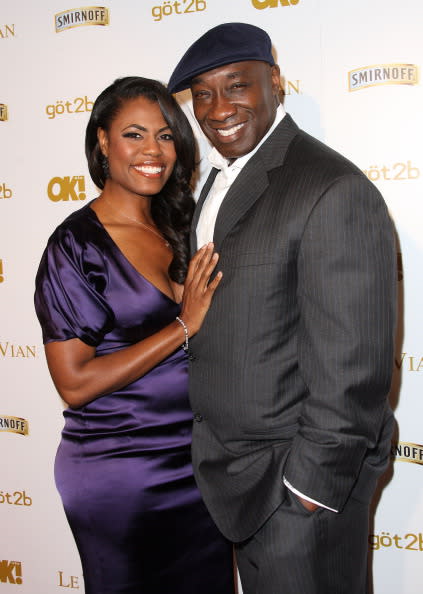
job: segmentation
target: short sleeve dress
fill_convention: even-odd
[[[234,588],[231,546],[218,531],[205,508],[194,480],[190,457],[192,414],[189,405],[187,389],[187,362],[185,352],[180,348],[146,374],[120,390],[101,396],[84,406],[64,411],[65,423],[55,461],[55,479],[82,561],[86,594],[233,594]],[[180,310],[179,305],[153,285],[134,268],[113,241],[88,203],[70,216],[53,232],[43,255],[36,278],[35,307],[42,329],[44,343],[78,338],[95,349],[99,357],[126,347],[153,334],[174,320]]]

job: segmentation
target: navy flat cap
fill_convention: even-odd
[[[236,62],[254,60],[267,62],[271,65],[275,64],[271,51],[271,41],[269,35],[263,30],[253,25],[235,22],[218,25],[207,32],[190,46],[173,71],[168,84],[169,91],[175,93],[189,88],[192,78],[200,74],[221,66]]]

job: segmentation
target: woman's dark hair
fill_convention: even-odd
[[[174,256],[169,268],[169,275],[175,282],[182,283],[186,275],[189,258],[189,234],[194,205],[190,184],[195,166],[195,142],[192,130],[187,118],[179,105],[163,84],[155,80],[139,77],[126,77],[117,80],[103,91],[95,101],[86,131],[85,149],[90,175],[97,187],[103,190],[107,176],[103,165],[104,159],[97,137],[98,127],[108,131],[112,122],[126,101],[142,96],[153,102],[157,102],[165,120],[172,132],[177,159],[172,173],[164,187],[151,203],[151,210],[153,219],[158,228],[173,249]]]

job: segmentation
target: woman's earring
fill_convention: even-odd
[[[103,171],[105,178],[108,178],[109,176],[109,165],[108,158],[103,154],[102,153],[101,162],[101,163]]]

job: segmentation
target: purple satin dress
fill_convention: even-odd
[[[55,462],[55,479],[82,561],[86,594],[232,594],[234,590],[231,546],[218,531],[205,508],[194,480],[190,457],[192,415],[187,396],[187,361],[183,349],[178,349],[148,373],[124,388],[98,398],[78,409],[68,409],[64,412],[65,424]],[[113,241],[88,204],[68,217],[51,236],[40,264],[36,282],[35,303],[45,342],[67,340],[75,337],[96,348],[97,357],[122,349],[151,335],[173,321],[180,311],[179,305],[154,286],[131,265]]]

